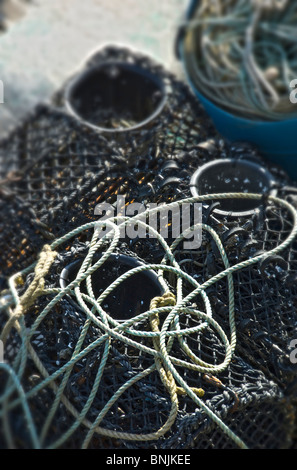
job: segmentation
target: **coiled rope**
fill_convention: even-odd
[[[297,16],[297,5],[295,1],[283,0],[199,0],[194,16],[184,26],[186,30],[185,47],[185,59],[191,78],[200,92],[220,107],[248,118],[270,120],[288,119],[297,116],[296,106],[290,102],[290,82],[297,78],[297,62],[296,58],[297,44],[296,26]]]
[[[271,203],[288,211],[293,219],[292,230],[287,239],[269,252],[230,266],[224,247],[217,233],[209,226],[202,223],[191,227],[183,233],[169,246],[158,232],[143,221],[143,217],[159,210],[159,208],[150,209],[131,218],[116,217],[103,221],[90,222],[72,231],[44,248],[37,263],[12,276],[9,281],[11,299],[7,302],[7,295],[2,300],[3,305],[0,309],[9,313],[9,319],[0,337],[6,339],[12,327],[16,328],[22,340],[21,346],[12,364],[0,364],[0,368],[8,373],[7,387],[0,399],[1,408],[0,413],[7,442],[12,445],[13,441],[7,418],[9,410],[22,404],[33,448],[44,447],[44,442],[60,403],[76,418],[70,428],[48,447],[58,448],[82,425],[89,428],[81,448],[87,448],[95,433],[113,438],[134,441],[146,441],[155,440],[167,433],[173,427],[178,411],[178,394],[186,394],[219,426],[221,430],[241,448],[247,448],[246,444],[202,401],[203,390],[191,388],[177,370],[177,366],[198,372],[216,375],[225,370],[230,363],[236,346],[236,329],[234,311],[235,302],[232,275],[237,271],[257,263],[265,256],[279,253],[291,244],[297,233],[297,213],[294,207],[285,200],[270,196],[266,199]],[[144,434],[130,433],[102,428],[100,424],[111,408],[126,390],[150,374],[157,369],[171,402],[171,410],[165,423],[159,430]],[[50,375],[40,360],[30,341],[40,324],[53,308],[66,295],[72,295],[87,317],[70,360]],[[160,264],[147,264],[132,269],[122,275],[115,281],[96,299],[93,292],[91,275],[105,262],[114,251],[120,239],[120,230],[122,226],[133,222],[142,225],[157,238],[166,253]],[[99,412],[95,420],[91,423],[86,417],[99,387],[109,354],[112,338],[150,355],[155,361],[150,367],[138,373],[119,388]],[[150,310],[121,323],[113,319],[102,307],[104,300],[114,289],[131,276],[146,270],[156,270],[165,291],[164,296],[151,299]],[[183,271],[175,259],[174,251],[187,235],[200,227],[211,235],[220,253],[225,269],[200,285],[194,278]],[[59,247],[84,231],[94,229],[87,254],[75,279],[66,288],[44,288],[44,280]],[[93,350],[103,344],[104,350],[89,397],[80,413],[65,395],[65,387],[75,364]],[[225,357],[221,364],[211,364],[203,361],[193,353],[185,341],[186,337],[211,327],[216,331],[225,348]],[[230,340],[212,315],[212,307],[205,291],[209,287],[223,278],[228,278]],[[49,386],[55,391],[55,399],[49,410],[39,437],[27,402],[41,390]],[[262,200],[263,194],[230,193],[226,194],[213,194],[185,199],[167,205],[168,209],[174,205],[190,204],[219,199],[245,199]],[[21,383],[28,355],[32,359],[44,379],[25,394]],[[25,316],[30,304],[29,291],[35,301],[38,296],[54,296],[38,316],[31,327],[26,329]],[[17,282],[35,268],[35,279],[21,298],[18,294]],[[81,347],[91,324],[95,324],[102,332],[101,336],[86,347]],[[180,314],[187,314],[202,320],[196,327],[181,329],[179,319]],[[170,292],[164,278],[165,271],[176,275],[176,296]],[[176,337],[189,360],[182,360],[174,356],[172,345]],[[205,313],[187,305],[200,294],[205,306]],[[108,240],[110,244],[100,259],[93,264],[93,256]],[[152,331],[135,329],[133,325],[148,319]],[[189,281],[194,290],[184,298],[182,291],[183,280]],[[132,339],[152,338],[153,348]],[[100,238],[100,230],[108,227],[112,231]],[[80,291],[80,284],[86,280],[87,294]],[[161,314],[166,316],[160,329],[159,318]],[[61,377],[59,385],[55,382]]]

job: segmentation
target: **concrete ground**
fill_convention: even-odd
[[[0,35],[0,78],[4,84],[5,103],[0,105],[0,137],[16,124],[36,103],[47,100],[55,90],[81,63],[91,51],[107,43],[122,43],[149,54],[177,73],[182,74],[180,64],[174,59],[174,41],[177,29],[189,0],[54,0],[0,0],[0,6],[6,14],[7,30]]]

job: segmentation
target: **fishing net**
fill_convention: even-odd
[[[148,127],[138,129],[123,133],[113,132],[101,133],[85,124],[84,120],[75,118],[66,111],[62,104],[65,100],[65,86],[54,98],[55,106],[39,106],[0,146],[0,165],[1,193],[12,193],[12,199],[18,197],[31,208],[30,217],[35,225],[35,231],[30,230],[15,231],[11,223],[1,229],[7,231],[1,238],[1,264],[5,275],[27,265],[27,251],[32,250],[30,238],[34,236],[34,249],[36,254],[47,239],[52,239],[56,236],[55,229],[68,231],[66,221],[54,222],[56,212],[67,216],[67,211],[74,205],[78,205],[81,198],[90,192],[99,189],[105,197],[109,187],[107,182],[113,168],[117,168],[117,175],[135,164],[140,165],[139,160],[144,163],[143,174],[154,165],[157,158],[163,159],[169,155],[188,150],[215,134],[212,124],[187,87],[172,75],[146,57],[121,48],[109,47],[92,56],[85,68],[90,70],[99,65],[128,63],[157,77],[166,87],[166,102],[164,107]],[[6,221],[12,216],[3,207],[2,220]],[[18,208],[15,201],[15,211],[22,212],[22,207]],[[114,110],[114,121],[117,121],[117,110]],[[7,254],[7,243],[11,248]],[[14,267],[11,271],[11,263]]]
[[[83,243],[76,238],[78,234],[95,226],[99,222],[92,222],[55,242],[51,249],[44,250],[45,259],[41,256],[33,275],[24,276],[24,286],[19,276],[15,277],[20,295],[32,288],[33,282],[46,265],[46,283],[32,306],[30,298],[37,295],[33,288],[27,303],[25,293],[17,303],[19,307],[26,306],[26,314],[15,318],[17,331],[2,328],[3,341],[9,338],[5,348],[7,360],[12,362],[16,373],[22,371],[22,391],[26,396],[34,422],[29,424],[30,433],[20,436],[24,423],[14,418],[22,415],[19,407],[24,405],[24,399],[18,387],[13,387],[11,370],[2,396],[8,395],[6,406],[3,411],[9,436],[18,436],[23,447],[30,447],[30,441],[50,447],[67,446],[95,446],[111,448],[123,447],[176,448],[200,447],[206,439],[209,447],[226,448],[244,444],[253,447],[287,447],[292,444],[294,425],[294,412],[292,396],[286,391],[283,381],[279,384],[259,370],[260,361],[254,358],[254,363],[235,354],[233,349],[234,333],[239,330],[232,319],[232,291],[238,304],[236,276],[234,286],[228,276],[228,293],[224,295],[226,291],[226,275],[219,276],[225,269],[240,273],[240,268],[227,262],[219,238],[212,235],[224,263],[216,280],[214,272],[201,283],[188,273],[180,259],[178,265],[161,260],[148,265],[143,258],[133,274],[140,274],[157,267],[172,275],[185,278],[186,282],[178,295],[179,288],[169,275],[164,275],[164,291],[177,290],[177,304],[174,294],[156,296],[157,291],[144,278],[133,279],[131,268],[121,271],[120,261],[107,266],[104,271],[104,257],[95,258],[97,252],[104,253],[106,263],[109,255],[136,257],[126,243],[114,237],[108,246],[95,232],[90,243]],[[116,288],[125,282],[129,275],[133,280],[134,298],[140,295],[137,310],[124,318],[124,323],[117,323],[112,316],[124,301],[125,290],[116,293]],[[218,283],[219,287],[212,321],[206,298],[213,304],[212,287]],[[227,303],[224,319],[219,316],[218,301]],[[283,249],[295,238],[296,227],[292,227]],[[72,278],[65,275],[65,267],[70,265],[76,267]],[[209,237],[202,237],[203,255],[210,241]],[[162,239],[158,238],[161,248],[170,255],[170,251]],[[162,336],[168,334],[165,351],[162,347]],[[231,339],[230,344],[220,328],[218,321]],[[294,208],[284,204],[283,209],[294,214]],[[174,255],[183,257],[184,250],[176,249]],[[196,266],[200,261],[200,251],[198,257],[189,264]],[[254,264],[249,257],[242,267]],[[171,378],[169,364],[179,385]],[[138,289],[145,284],[145,296]],[[155,303],[146,304],[149,298],[155,299]],[[261,255],[254,260],[259,262],[265,258]],[[107,279],[107,291],[101,279]],[[199,290],[206,293],[199,300]],[[174,307],[179,312],[178,317],[174,316]],[[151,351],[161,352],[160,358]],[[53,258],[47,264],[49,252]],[[24,355],[24,340],[28,356]],[[67,282],[61,287],[61,278]],[[43,413],[37,412],[41,406]]]
[[[289,344],[296,333],[296,224],[294,191],[284,173],[260,159],[251,147],[239,144],[230,145],[218,137],[203,112],[186,87],[159,68],[157,72],[171,81],[172,92],[154,128],[131,131],[116,136],[99,133],[62,110],[63,90],[55,96],[55,107],[41,107],[1,145],[2,182],[1,189],[3,224],[0,240],[2,249],[1,337],[5,342],[5,364],[1,364],[1,447],[124,448],[230,448],[247,446],[253,448],[289,448],[295,443],[296,391],[296,367],[289,359]],[[95,214],[96,205],[106,202],[115,208],[118,195],[124,196],[127,209],[134,201],[147,205],[151,203],[201,202],[203,226],[200,249],[184,249],[181,243],[170,249],[175,239],[169,215],[166,243],[160,236],[131,239],[118,233],[109,219],[113,237],[102,239],[98,236],[98,218]],[[268,167],[275,180],[274,190],[279,200],[265,194],[253,199],[247,194],[191,197],[191,177],[201,165],[228,157],[234,161],[249,160]],[[247,216],[222,215],[217,211],[228,199],[240,203],[253,200],[258,209]],[[8,277],[23,270],[11,279],[8,287]],[[34,260],[38,265],[27,268]],[[116,53],[112,47],[107,55]]]

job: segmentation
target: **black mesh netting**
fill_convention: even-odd
[[[31,220],[46,224],[42,231],[36,226],[35,235],[39,236],[40,242],[34,245],[38,251],[46,239],[54,237],[58,222],[53,223],[57,211],[66,215],[68,208],[77,203],[83,195],[88,194],[96,188],[100,190],[101,197],[109,191],[108,177],[114,167],[117,175],[127,170],[129,165],[133,168],[141,158],[143,166],[137,175],[140,179],[147,174],[147,170],[153,168],[157,159],[164,159],[173,154],[190,149],[215,133],[209,120],[186,86],[148,58],[132,53],[128,50],[110,47],[95,55],[90,61],[90,68],[92,64],[125,62],[132,64],[157,76],[166,86],[166,101],[165,106],[148,127],[120,134],[114,133],[103,134],[83,124],[68,114],[63,107],[64,88],[55,98],[56,107],[39,106],[16,131],[0,144],[1,193],[13,192],[12,199],[17,194],[23,201],[28,202],[32,209]],[[26,266],[28,259],[23,257],[33,233],[24,228],[20,231],[9,230],[10,224],[1,230],[6,234],[1,237],[1,250],[3,261],[9,264],[18,262],[19,267]],[[6,260],[6,246],[9,240],[10,249],[9,255]],[[67,232],[69,227],[63,221],[61,229]],[[10,217],[2,210],[2,221]],[[10,268],[4,265],[5,273],[11,273]]]
[[[101,133],[67,114],[64,105],[65,88],[56,94],[52,106],[41,106],[11,135],[0,146],[1,178],[1,289],[7,289],[7,277],[26,267],[35,260],[43,245],[96,218],[93,211],[100,202],[115,204],[117,195],[125,195],[127,204],[135,201],[145,204],[170,202],[191,196],[190,179],[197,168],[210,161],[228,158],[257,162],[269,169],[274,178],[277,195],[295,204],[296,189],[288,186],[288,179],[282,171],[262,161],[255,151],[247,145],[226,143],[217,135],[205,114],[186,86],[148,59],[123,49],[108,48],[91,59],[88,67],[115,60],[136,64],[161,78],[169,89],[166,105],[148,126],[134,131],[114,133]],[[202,399],[250,448],[285,448],[294,446],[296,407],[296,366],[290,360],[289,344],[296,336],[297,325],[296,306],[297,247],[296,242],[277,255],[234,273],[235,309],[237,345],[231,364],[217,377],[178,367],[178,371],[189,386],[201,388],[206,392]],[[30,341],[48,375],[57,374],[54,383],[39,388],[44,376],[29,353],[22,374],[21,384],[28,397],[28,403],[39,436],[64,376],[56,372],[71,359],[87,317],[70,296],[65,296],[41,321]],[[293,227],[293,220],[288,211],[269,202],[264,194],[258,210],[250,216],[217,215],[219,200],[204,206],[203,221],[215,229],[221,239],[231,265],[272,249],[286,239]],[[76,448],[81,446],[88,432],[88,424],[81,423],[68,432],[77,416],[87,404],[104,354],[104,342],[75,362],[69,373],[61,400],[42,440],[42,445]],[[205,412],[187,396],[180,396],[178,413],[174,424],[164,436],[152,441],[132,441],[95,433],[88,445],[92,448],[221,448],[236,447]],[[170,412],[170,400],[158,373],[154,371],[128,388],[110,408],[99,425],[106,430],[131,433],[151,433],[164,425]],[[121,386],[154,363],[153,356],[113,338],[98,390],[92,400],[84,419],[91,423]],[[201,284],[224,269],[219,252],[210,236],[204,232],[199,250],[176,250],[175,257],[182,269]],[[10,434],[15,447],[32,447],[32,440],[27,430],[24,410],[18,400],[18,391],[3,402],[2,416],[7,431],[0,437],[1,447],[7,447]],[[71,263],[84,258],[93,230],[88,230],[62,246],[46,278],[47,288],[59,288],[62,270]],[[224,359],[224,346],[212,329],[208,328],[202,332],[190,335],[187,344],[199,359],[218,365]],[[143,263],[159,263],[165,254],[157,239],[121,239],[118,253]],[[214,316],[229,337],[228,292],[226,278],[207,289]],[[54,296],[44,294],[26,314],[23,327],[30,328]],[[5,350],[6,360],[11,364],[22,346],[19,333],[12,329]],[[97,323],[90,323],[82,347],[86,348],[103,334]],[[197,326],[200,320],[187,313],[179,315],[181,329]],[[100,276],[110,281],[123,273],[113,266]],[[184,352],[176,339],[172,350],[176,358],[185,359]],[[30,273],[19,292],[24,292],[34,277]],[[8,381],[7,371],[2,369],[2,393]],[[149,330],[149,322],[143,321],[133,327]],[[138,338],[139,343],[152,347],[152,339]],[[109,114],[105,125],[117,126],[116,115],[111,121]],[[171,291],[175,287],[172,276],[165,274]],[[7,319],[4,309],[1,313],[1,328]],[[201,299],[197,297],[194,304],[203,311]],[[184,294],[190,292],[191,286],[184,282]],[[120,120],[126,122],[132,117],[120,115]],[[117,309],[117,300],[106,306]]]

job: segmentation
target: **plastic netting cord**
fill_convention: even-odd
[[[42,448],[51,424],[61,402],[75,418],[70,428],[48,447],[58,448],[82,425],[89,429],[81,447],[86,449],[95,433],[113,438],[134,441],[156,440],[170,430],[176,418],[178,410],[178,393],[185,393],[218,425],[223,432],[241,448],[247,448],[246,444],[202,400],[203,391],[190,387],[176,368],[180,367],[203,373],[218,374],[226,369],[231,362],[236,346],[235,303],[232,274],[237,271],[257,263],[265,256],[279,253],[291,244],[297,233],[297,210],[285,200],[269,196],[268,201],[288,211],[293,219],[293,228],[287,239],[267,253],[245,260],[235,265],[230,266],[224,247],[217,233],[209,226],[202,223],[191,227],[179,236],[170,246],[158,232],[144,221],[143,217],[159,210],[154,208],[130,218],[116,217],[102,221],[95,221],[77,228],[44,248],[37,262],[9,278],[10,299],[7,304],[7,291],[1,309],[8,312],[9,318],[0,337],[5,341],[14,326],[23,341],[12,364],[0,364],[0,368],[8,373],[7,385],[0,400],[2,407],[0,414],[7,443],[13,442],[8,419],[8,412],[18,406],[22,405],[33,447]],[[165,423],[158,429],[150,433],[140,434],[111,430],[99,426],[114,404],[125,391],[155,370],[159,372],[161,380],[170,396],[171,409]],[[58,302],[67,295],[75,297],[86,318],[70,360],[50,375],[42,363],[30,341],[42,321]],[[97,299],[94,294],[91,275],[106,262],[119,243],[121,226],[132,222],[141,225],[157,238],[165,253],[163,260],[158,264],[147,264],[129,270],[113,282]],[[99,387],[109,354],[112,340],[117,340],[149,355],[154,359],[153,365],[141,371],[121,385],[101,410],[94,421],[90,422],[86,417]],[[165,291],[164,296],[152,299],[149,310],[123,322],[117,322],[102,307],[104,301],[111,292],[128,278],[144,270],[155,270]],[[201,284],[183,270],[175,259],[174,252],[178,246],[191,232],[200,227],[211,235],[219,251],[225,269]],[[66,288],[46,288],[44,280],[59,247],[84,231],[94,229],[87,253],[75,279]],[[65,387],[75,364],[90,352],[103,344],[104,349],[91,391],[81,411],[77,410],[65,395]],[[226,358],[219,364],[213,364],[203,361],[192,352],[185,339],[192,334],[203,331],[212,327],[224,345]],[[228,289],[230,340],[213,316],[211,304],[205,290],[223,278],[227,278]],[[55,397],[39,434],[36,429],[27,401],[48,385],[55,391]],[[248,199],[261,200],[264,195],[243,193],[211,194],[182,200],[166,205],[201,202],[219,199]],[[25,326],[25,312],[34,300],[28,301],[28,290],[33,299],[46,295],[53,295],[52,299],[39,314],[30,328]],[[22,378],[28,356],[32,359],[44,379],[26,393],[22,386]],[[35,277],[25,293],[19,297],[17,286],[24,275],[30,273],[35,267]],[[182,329],[178,320],[182,312],[202,320],[197,326]],[[102,332],[101,336],[84,348],[83,343],[89,328],[94,323]],[[190,361],[177,358],[172,352],[172,346],[175,338]],[[164,276],[167,271],[176,277],[175,295],[170,292]],[[204,313],[189,303],[198,295],[202,297],[205,307]],[[109,245],[101,258],[94,263],[94,255],[108,241]],[[139,330],[134,327],[146,319],[150,322],[151,330]],[[183,296],[183,281],[190,283],[194,289],[191,293]],[[154,348],[138,342],[139,338],[152,338]],[[86,280],[87,293],[81,292],[80,285]],[[100,231],[107,228],[111,231],[102,237]],[[159,330],[159,318],[162,314],[165,318]]]

